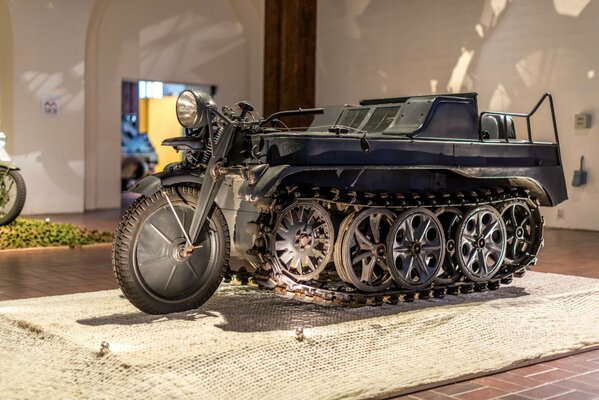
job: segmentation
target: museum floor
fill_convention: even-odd
[[[599,350],[594,350],[489,376],[427,390],[401,397],[407,399],[491,399],[500,398],[508,400],[525,399],[599,399]],[[60,249],[25,251],[0,251],[0,300],[17,299],[103,290],[116,288],[110,264],[110,245],[101,245],[78,249]],[[536,271],[558,273],[595,278],[599,278],[599,269],[596,261],[599,257],[599,232],[590,232],[547,229],[546,234],[546,246],[541,255]],[[69,222],[90,228],[113,230],[119,215],[118,211],[104,211],[82,215],[63,215],[51,216],[51,220]]]

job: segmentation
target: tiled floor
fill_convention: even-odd
[[[545,247],[541,250],[537,267],[534,268],[535,271],[550,272],[588,277],[599,278],[599,232],[591,231],[581,231],[558,229],[545,229]]]
[[[479,400],[491,399],[514,400],[547,399],[564,400],[582,400],[599,399],[599,349],[548,362],[533,365],[460,383],[440,387],[406,396],[397,399],[424,400],[434,399]]]
[[[444,386],[400,397],[402,399],[429,399],[480,400],[500,398],[505,400],[532,399],[580,400],[599,399],[599,349],[584,353],[464,382]],[[104,246],[65,250],[5,251],[0,252],[0,300],[34,297],[111,289],[117,288],[110,265],[110,246]],[[542,251],[536,271],[552,272],[599,278],[599,232],[590,232],[559,230],[546,230],[546,246]],[[71,222],[91,229],[114,230],[119,216],[119,211],[102,211],[83,215],[65,215],[49,216],[54,221]]]
[[[79,249],[57,249],[26,251],[0,251],[0,300],[25,298],[93,291],[117,288],[111,267],[110,244]]]

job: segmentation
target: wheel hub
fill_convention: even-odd
[[[375,244],[375,245],[372,252],[373,252],[373,255],[378,258],[382,258],[386,256],[386,246],[383,244],[382,244],[378,243],[380,244]]]
[[[186,261],[190,256],[191,254],[188,250],[188,249],[185,242],[181,243],[175,243],[173,247],[172,254],[173,259],[178,263]]]
[[[522,227],[518,227],[515,232],[517,238],[519,239],[523,239],[524,237],[524,229]]]
[[[486,247],[486,242],[485,238],[481,236],[481,237],[478,238],[476,244],[477,242],[477,245],[478,249],[482,249]]]
[[[300,251],[304,251],[306,248],[310,246],[312,242],[312,238],[311,235],[310,235],[305,232],[300,232],[302,231],[298,232],[296,236],[297,238],[296,242],[296,246]]]
[[[448,251],[452,253],[455,249],[455,241],[452,239],[451,239],[447,241],[446,246],[447,251]]]
[[[422,248],[420,242],[413,242],[411,246],[411,250],[412,254],[416,256],[417,255],[421,253]]]

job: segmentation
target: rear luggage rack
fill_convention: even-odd
[[[547,98],[549,99],[550,108],[552,120],[553,127],[554,131],[555,143],[559,145],[559,139],[557,126],[554,107],[553,99],[551,94],[547,92],[542,96],[533,108],[528,114],[521,113],[499,112],[495,112],[489,111],[481,112],[480,117],[480,121],[486,115],[494,115],[516,117],[526,118],[528,137],[529,143],[533,144],[534,142],[532,137],[532,133],[530,119]],[[506,136],[504,141],[509,142],[509,138]],[[483,141],[483,137],[481,133],[480,140]]]

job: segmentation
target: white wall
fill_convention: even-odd
[[[57,1],[13,0],[7,1],[12,25],[12,107],[13,125],[11,131],[7,132],[12,145],[10,149],[16,163],[20,166],[28,188],[28,195],[24,213],[46,213],[75,212],[83,210],[84,163],[83,136],[84,119],[83,86],[85,36],[87,23],[93,0],[63,0]],[[41,112],[41,98],[48,95],[57,96],[61,104],[60,115],[55,118],[43,118]]]
[[[10,18],[10,13],[7,4],[5,0],[0,0],[0,131],[13,133],[13,127],[12,123],[13,117],[12,99],[13,95],[12,58],[12,30]],[[7,147],[10,152],[13,148],[12,138],[8,138]]]
[[[568,189],[570,200],[556,208],[543,210],[549,226],[599,230],[599,207],[595,207],[599,193],[599,103],[599,0],[531,0],[523,1],[491,0],[431,0],[425,1],[397,0],[348,0],[342,1],[320,0],[318,4],[317,83],[317,104],[355,103],[364,98],[464,91],[478,91],[480,110],[528,112],[542,92],[551,91],[555,97],[566,180],[571,181],[572,173],[578,166],[580,155],[584,154],[590,182],[586,187]],[[573,130],[574,114],[580,112],[594,113],[594,124],[591,130]],[[533,120],[533,127],[545,132],[549,126],[543,120]],[[557,218],[558,207],[563,213],[563,218]]]
[[[216,100],[219,105],[231,104],[242,99],[249,99],[261,108],[262,102],[262,73],[264,10],[263,0],[232,0],[215,2],[208,0],[128,0],[124,1],[98,0],[91,18],[87,52],[86,113],[86,175],[85,208],[90,209],[120,207],[120,152],[121,82],[124,78],[218,85]]]
[[[232,103],[240,99],[250,99],[258,105],[262,105],[263,0],[230,0],[224,1],[164,0],[0,0],[0,128],[8,132],[9,149],[21,169],[29,189],[24,214],[79,212],[88,209],[120,207],[120,84],[123,79],[149,79],[182,82],[217,84],[219,89],[218,101],[222,104]],[[41,114],[41,99],[48,96],[58,96],[61,106],[60,115],[55,118],[43,118]]]

